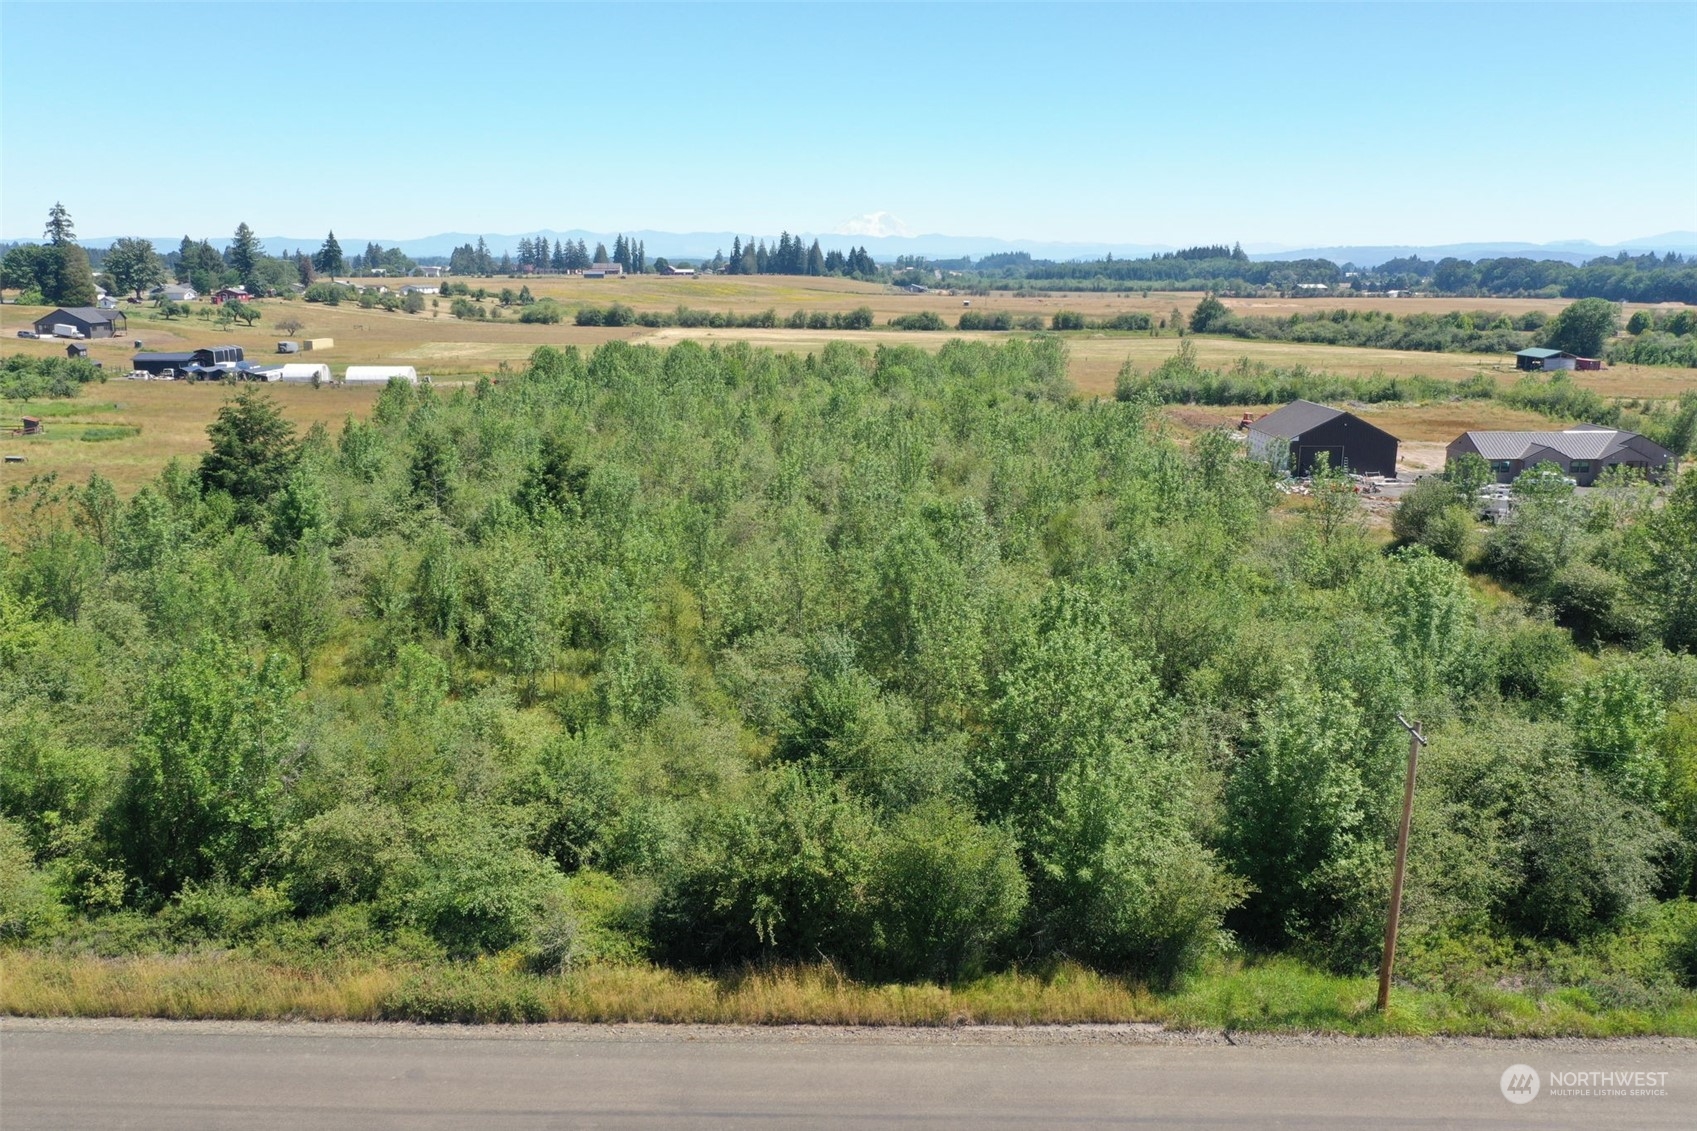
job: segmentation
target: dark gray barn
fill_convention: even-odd
[[[195,360],[194,352],[144,352],[135,354],[132,359],[132,369],[160,376],[167,370],[180,373]]]
[[[1395,476],[1398,442],[1396,437],[1349,412],[1304,400],[1297,400],[1248,425],[1248,450],[1253,457],[1270,460],[1299,476],[1311,475],[1317,457],[1325,452],[1331,466],[1364,475]]]

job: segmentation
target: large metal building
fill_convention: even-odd
[[[1304,400],[1297,400],[1247,425],[1248,449],[1253,457],[1266,460],[1298,476],[1311,475],[1316,461],[1323,452],[1332,468],[1344,468],[1357,474],[1395,476],[1398,447],[1398,438],[1349,412]]]
[[[1475,453],[1489,462],[1499,483],[1510,483],[1524,471],[1543,462],[1553,463],[1580,486],[1591,486],[1608,467],[1625,466],[1656,477],[1666,474],[1675,462],[1671,451],[1636,433],[1587,423],[1555,432],[1468,431],[1447,446],[1447,460],[1452,461],[1467,453]]]

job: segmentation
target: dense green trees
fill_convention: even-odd
[[[239,393],[221,412],[199,467],[175,464],[124,500],[107,483],[38,483],[7,505],[11,544],[0,571],[0,935],[121,949],[197,942],[443,958],[490,955],[531,970],[646,957],[691,966],[820,959],[864,977],[946,978],[1066,957],[1155,981],[1176,977],[1219,949],[1292,950],[1345,970],[1371,963],[1382,921],[1406,740],[1395,713],[1417,713],[1434,745],[1419,797],[1407,932],[1409,951],[1521,953],[1608,936],[1697,885],[1697,660],[1691,656],[1697,478],[1654,507],[1632,483],[1575,496],[1541,475],[1482,548],[1438,531],[1478,486],[1462,466],[1398,527],[1415,546],[1383,553],[1351,493],[1289,498],[1221,432],[1174,443],[1149,401],[1073,398],[1058,339],[921,349],[833,342],[803,358],[734,345],[537,350],[523,372],[451,391],[392,383],[365,420],[297,436],[261,392]],[[1500,575],[1482,588],[1441,554]]]
[[[1619,326],[1619,313],[1614,304],[1600,298],[1587,298],[1574,303],[1564,309],[1544,330],[1544,342],[1548,347],[1567,351],[1585,357],[1599,357]]]
[[[102,269],[108,274],[119,289],[130,292],[139,300],[145,291],[167,279],[163,263],[149,239],[124,238],[116,241],[107,252],[102,262]]]
[[[56,203],[50,211],[44,234],[48,242],[42,245],[21,244],[9,249],[0,268],[0,285],[22,289],[32,302],[60,306],[92,306],[96,300],[96,288],[87,252],[76,243],[73,222],[64,205]]]

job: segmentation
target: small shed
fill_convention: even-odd
[[[12,435],[29,436],[44,434],[46,430],[40,418],[24,415],[21,419],[21,427],[11,430]]]
[[[1516,369],[1530,371],[1571,370],[1576,369],[1577,356],[1569,352],[1545,348],[1529,348],[1516,352]]]
[[[89,351],[87,345],[74,343],[66,347],[66,353],[68,358],[77,359],[77,358],[86,359],[89,357]]]
[[[318,338],[316,339],[306,339],[301,342],[301,347],[302,351],[322,350],[334,347],[334,339],[330,338]]]
[[[348,366],[344,373],[344,382],[350,384],[386,384],[392,379],[399,379],[411,384],[417,384],[419,380],[415,367],[409,366]]]
[[[1297,400],[1247,425],[1247,445],[1250,456],[1269,461],[1299,476],[1310,475],[1320,454],[1326,454],[1330,466],[1365,475],[1395,476],[1399,440],[1395,436],[1349,412],[1304,400]]]

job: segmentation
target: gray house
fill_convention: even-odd
[[[1674,458],[1668,450],[1637,433],[1584,423],[1558,432],[1468,431],[1447,446],[1447,460],[1453,461],[1466,453],[1476,453],[1489,462],[1499,483],[1510,483],[1525,470],[1547,461],[1557,465],[1581,486],[1590,486],[1608,467],[1623,466],[1640,470],[1657,477],[1672,468]]]
[[[121,312],[90,307],[70,308],[58,308],[36,320],[33,324],[35,331],[42,336],[52,336],[56,334],[55,326],[71,326],[85,338],[112,338],[119,328],[127,329],[127,319]]]

